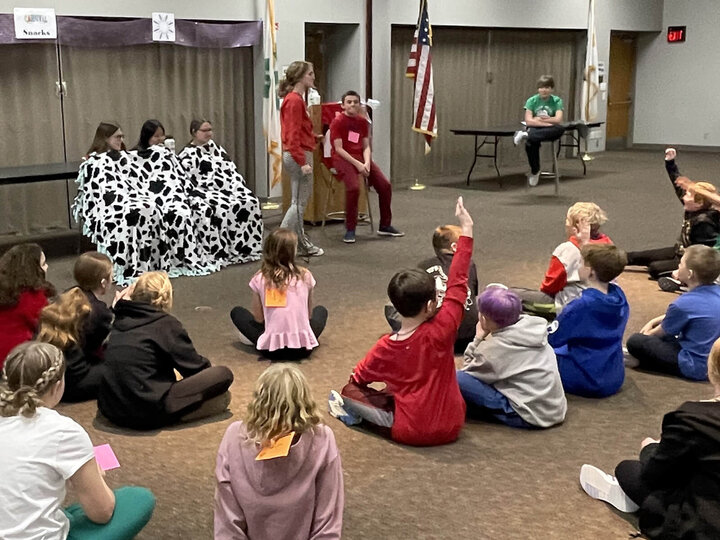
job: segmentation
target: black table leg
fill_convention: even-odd
[[[479,149],[477,143],[478,139],[478,135],[474,135],[474,158],[466,179],[466,185],[469,186],[470,182],[471,174],[473,170],[477,160],[478,155],[478,151]]]

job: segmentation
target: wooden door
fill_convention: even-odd
[[[607,147],[612,148],[626,148],[628,144],[630,120],[633,101],[633,85],[636,50],[636,44],[634,36],[628,34],[612,33],[611,37],[609,61],[609,89],[607,119]]]

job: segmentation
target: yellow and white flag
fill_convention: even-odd
[[[263,128],[268,156],[268,197],[277,196],[281,193],[282,151],[281,144],[281,129],[279,107],[279,99],[277,93],[278,74],[277,69],[277,56],[275,11],[274,0],[265,0],[265,16],[263,20],[264,38],[264,71]]]
[[[595,26],[595,0],[589,0],[587,45],[586,52],[585,66],[583,78],[581,119],[586,122],[598,121],[598,101],[599,85],[598,56]]]

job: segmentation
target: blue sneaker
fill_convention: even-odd
[[[383,227],[379,227],[377,234],[383,236],[387,236],[400,237],[404,236],[405,233],[397,230],[391,225]]]
[[[355,243],[356,239],[354,230],[347,230],[343,238],[343,242],[348,243]]]
[[[360,423],[362,419],[346,411],[343,406],[344,404],[344,400],[337,391],[331,389],[328,400],[328,410],[330,415],[338,419],[345,424],[349,426],[356,425]]]

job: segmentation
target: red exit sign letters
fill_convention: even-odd
[[[685,42],[686,38],[686,26],[669,26],[667,32],[667,39],[668,43],[676,43]]]

